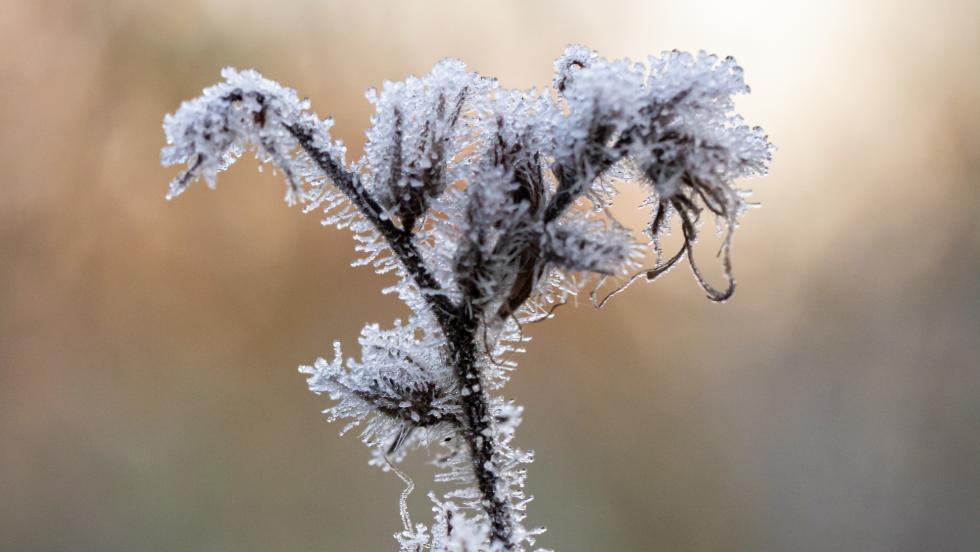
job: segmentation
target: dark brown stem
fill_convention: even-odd
[[[492,417],[489,411],[489,404],[477,362],[477,352],[476,331],[479,323],[474,316],[461,314],[458,323],[449,328],[447,335],[455,374],[461,387],[460,402],[463,412],[464,425],[462,433],[469,446],[472,464],[477,485],[483,497],[484,507],[490,519],[492,537],[509,549],[513,532],[511,511],[508,504],[497,491],[499,476],[494,469],[496,445],[492,430]]]
[[[382,216],[382,209],[363,187],[357,174],[349,171],[327,152],[316,145],[311,129],[298,124],[286,127],[303,149],[325,174],[350,200],[383,237],[403,268],[419,289],[446,339],[448,357],[451,361],[460,391],[459,401],[463,412],[462,427],[459,432],[468,444],[476,483],[483,497],[483,504],[490,521],[492,539],[508,549],[512,547],[513,517],[508,503],[498,492],[500,478],[494,467],[497,444],[493,435],[492,418],[478,363],[476,335],[479,320],[465,300],[457,306],[443,293],[440,285],[427,268],[413,240],[411,228],[398,228],[389,218]]]

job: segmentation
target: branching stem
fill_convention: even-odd
[[[459,388],[468,390],[459,394],[460,406],[463,413],[463,426],[459,433],[468,444],[475,480],[482,495],[484,508],[489,518],[493,541],[508,549],[512,547],[513,517],[508,504],[499,491],[499,476],[494,466],[497,445],[493,435],[489,403],[478,364],[476,335],[479,324],[477,316],[469,306],[465,297],[457,306],[444,294],[439,283],[431,274],[416,246],[410,228],[402,229],[382,214],[383,210],[362,185],[358,175],[348,170],[326,150],[317,146],[311,130],[298,124],[286,127],[303,149],[338,189],[342,191],[385,240],[404,269],[420,290],[445,337],[448,357],[452,363]]]

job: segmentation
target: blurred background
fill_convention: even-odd
[[[529,330],[534,340],[506,392],[527,407],[519,444],[538,453],[529,476],[530,524],[549,527],[539,544],[560,550],[980,551],[980,4],[972,0],[903,1],[739,2],[379,2],[172,0],[166,2],[5,0],[0,7],[0,160],[4,174],[0,205],[0,548],[4,551],[369,551],[394,549],[400,481],[367,466],[367,449],[319,415],[328,400],[310,394],[295,366],[329,353],[336,338],[352,353],[361,326],[405,316],[404,307],[378,290],[389,280],[348,266],[354,255],[350,236],[282,204],[282,182],[246,158],[210,192],[200,185],[170,204],[162,198],[174,170],[159,167],[162,116],[218,80],[222,66],[254,67],[309,96],[319,114],[336,116],[336,133],[358,157],[370,111],[364,89],[425,71],[449,55],[513,88],[549,85],[553,60],[569,42],[583,42],[609,58],[644,56],[673,48],[735,55],[754,93],[737,101],[748,122],[764,126],[778,149],[769,177],[746,182],[764,207],[746,215],[733,251],[740,291],[724,306],[707,301],[684,266],[653,285],[638,285],[597,313],[585,303]],[[427,451],[406,466],[420,488],[410,499],[416,520],[429,520]],[[643,216],[627,205],[624,218]]]

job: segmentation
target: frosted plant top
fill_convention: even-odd
[[[686,258],[697,282],[712,300],[725,301],[736,290],[730,255],[733,233],[746,206],[746,192],[735,185],[738,178],[766,174],[773,149],[761,127],[749,127],[734,110],[733,96],[750,91],[734,58],[670,51],[641,63],[606,59],[576,44],[555,61],[551,89],[509,90],[451,58],[437,63],[430,73],[367,91],[374,110],[362,158],[348,162],[343,144],[331,137],[332,119],[320,119],[297,93],[252,71],[222,70],[224,80],[164,118],[167,145],[160,154],[164,165],[184,164],[187,168],[171,182],[168,199],[181,194],[199,177],[214,188],[216,176],[249,150],[284,174],[287,201],[324,212],[324,223],[352,230],[360,257],[354,262],[397,277],[388,289],[408,305],[411,315],[389,328],[367,323],[360,335],[360,357],[345,357],[338,342],[332,359],[301,367],[311,391],[328,395],[334,404],[325,411],[330,420],[345,420],[345,431],[360,426],[362,440],[372,451],[371,464],[410,480],[395,467],[415,447],[440,447],[438,481],[457,483],[459,488],[433,499],[435,523],[413,525],[401,500],[403,531],[395,536],[403,550],[524,550],[542,530],[523,526],[529,497],[524,494],[525,468],[533,456],[511,444],[523,409],[498,395],[524,346],[523,323],[549,318],[556,308],[598,280],[590,296],[597,307],[637,279],[655,280]],[[705,213],[713,214],[724,236],[720,257],[727,285],[716,289],[702,274],[693,256]],[[608,208],[623,182],[641,185],[651,214],[639,233],[615,220]],[[660,238],[676,223],[684,243],[675,254],[664,256]],[[596,292],[607,279],[619,280],[620,287],[600,301]],[[638,269],[652,251],[653,267]]]

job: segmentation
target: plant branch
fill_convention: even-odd
[[[460,390],[460,406],[463,412],[463,426],[460,433],[468,445],[476,483],[483,497],[484,508],[490,520],[492,539],[508,549],[512,547],[513,519],[508,502],[498,493],[499,477],[493,466],[497,445],[492,433],[492,418],[477,359],[476,331],[479,323],[477,317],[464,299],[461,305],[455,305],[442,293],[441,287],[429,271],[413,241],[410,228],[400,229],[388,218],[382,216],[382,208],[364,189],[357,174],[348,170],[328,152],[316,146],[311,130],[297,123],[286,127],[303,149],[332,182],[342,191],[384,238],[403,267],[417,285],[445,336],[448,352]]]

